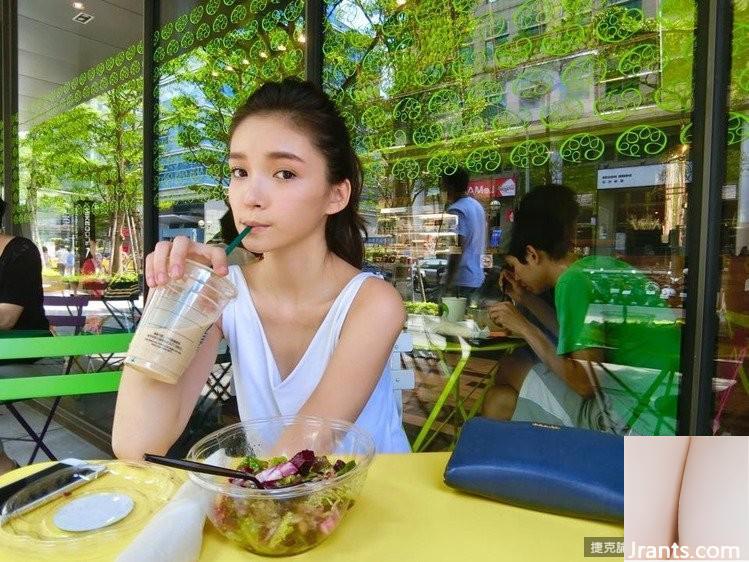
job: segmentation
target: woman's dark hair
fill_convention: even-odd
[[[542,250],[548,254],[551,259],[560,260],[573,248],[579,206],[574,193],[569,187],[557,184],[549,184],[536,187],[523,197],[514,213],[514,217],[508,250],[508,254],[514,256],[522,263],[526,263],[527,246],[532,246],[537,250]]]
[[[0,199],[0,219],[1,221],[3,217],[6,209],[6,205],[5,201],[1,198]]]
[[[261,114],[278,113],[287,117],[310,136],[314,144],[322,154],[327,164],[327,179],[332,185],[348,179],[351,185],[351,195],[347,206],[336,214],[328,217],[325,232],[328,248],[338,256],[358,269],[363,265],[364,248],[362,235],[366,235],[364,223],[358,211],[363,179],[361,164],[352,146],[350,135],[344,120],[335,105],[325,93],[311,82],[288,78],[280,82],[268,82],[255,91],[235,112],[229,130],[230,140],[241,121],[250,116]]]

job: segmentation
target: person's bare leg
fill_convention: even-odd
[[[516,407],[519,390],[528,371],[532,366],[532,360],[524,355],[516,354],[511,354],[500,359],[494,386],[488,390],[482,405],[482,415],[489,418],[503,420],[510,420]]]
[[[667,546],[677,541],[677,520],[679,496],[690,437],[675,436],[673,437],[626,437],[624,441],[624,458],[625,520],[624,537],[626,558],[641,558],[633,554],[633,545],[645,547]]]
[[[749,557],[749,437],[692,437],[682,481],[678,522],[679,545],[686,546],[694,553],[697,546],[734,546],[740,548],[740,553],[731,555],[731,559],[745,559]]]
[[[500,420],[510,420],[516,408],[518,394],[510,385],[496,385],[488,390],[482,405],[482,415],[488,418]]]

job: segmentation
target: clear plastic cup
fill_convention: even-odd
[[[191,362],[206,332],[218,318],[224,307],[237,296],[236,288],[227,278],[219,276],[210,268],[187,259],[183,278],[171,280],[168,284],[154,289],[129,348],[125,364],[155,379],[169,383],[176,384]]]

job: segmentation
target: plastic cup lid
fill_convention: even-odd
[[[129,495],[121,493],[96,493],[87,495],[71,501],[59,509],[53,517],[54,524],[63,531],[80,532],[94,530],[111,525],[121,520],[131,512],[135,504]]]

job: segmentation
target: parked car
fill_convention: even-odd
[[[412,276],[414,287],[418,289],[420,286],[418,275],[420,270],[423,282],[426,287],[437,287],[442,284],[442,280],[447,271],[448,260],[441,258],[426,258],[418,261],[418,267],[415,262],[412,266]]]
[[[382,268],[372,263],[364,261],[366,262],[363,262],[362,271],[372,273],[378,276],[388,282],[392,284],[393,280],[393,273]]]

